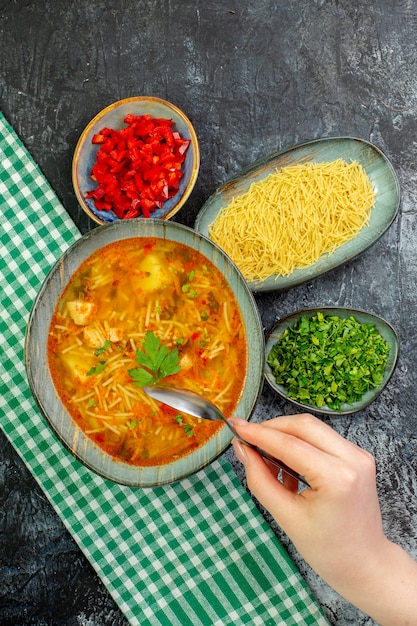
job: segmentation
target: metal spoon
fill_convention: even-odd
[[[172,387],[156,386],[144,386],[143,389],[147,395],[167,405],[191,415],[201,418],[214,421],[224,421],[232,432],[236,439],[245,445],[257,451],[267,461],[309,487],[311,487],[304,478],[284,463],[257,446],[250,443],[245,440],[237,433],[232,425],[213,403],[193,392]]]

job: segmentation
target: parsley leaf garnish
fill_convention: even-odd
[[[167,376],[178,373],[180,370],[178,349],[175,347],[171,352],[166,345],[162,343],[160,338],[156,336],[151,331],[147,331],[142,346],[142,350],[136,350],[136,360],[140,367],[128,370],[129,374],[136,386],[141,387],[157,383]]]

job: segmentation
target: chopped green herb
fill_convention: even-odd
[[[186,436],[188,436],[189,437],[194,435],[194,432],[192,428],[189,424],[185,423],[183,426]]]
[[[204,327],[204,335],[199,344],[200,349],[204,349],[209,343],[210,342],[210,338],[208,333],[207,328]]]
[[[195,270],[191,270],[191,271],[188,278],[188,282],[183,284],[181,288],[182,292],[182,293],[186,294],[188,298],[194,299],[198,297],[198,293],[193,289],[191,287],[190,283],[194,280]]]
[[[180,415],[178,415],[174,417],[178,424],[182,426],[187,437],[188,436],[193,436],[194,432],[191,426],[183,421],[183,417]]]
[[[202,321],[207,321],[209,319],[209,315],[207,311],[208,310],[203,309],[201,312],[200,317]]]
[[[97,365],[89,370],[86,375],[89,376],[96,374],[100,374],[104,369],[106,366],[107,362],[105,361],[99,361]]]
[[[171,352],[166,345],[162,343],[160,338],[155,336],[153,332],[147,331],[142,346],[142,350],[136,350],[136,360],[140,367],[128,371],[129,374],[136,386],[141,387],[157,383],[167,376],[178,373],[180,370],[178,349],[175,347]]]
[[[111,347],[112,343],[110,340],[106,340],[103,345],[103,346],[97,349],[96,349],[94,353],[97,357],[101,355]]]
[[[364,393],[377,386],[383,381],[385,366],[389,352],[389,345],[372,324],[359,323],[353,316],[343,319],[336,316],[327,316],[319,312],[311,318],[302,317],[291,327],[287,328],[269,352],[267,360],[277,383],[285,388],[289,398],[320,408],[325,405],[334,410],[341,410],[342,404],[351,404],[361,399]]]

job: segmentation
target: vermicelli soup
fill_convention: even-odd
[[[156,383],[182,387],[201,394],[216,404],[227,416],[231,416],[240,398],[245,382],[247,367],[247,346],[243,319],[233,292],[222,273],[201,253],[181,243],[151,237],[129,239],[110,244],[92,254],[75,273],[65,290],[54,312],[48,336],[48,362],[53,382],[66,409],[85,434],[111,455],[133,465],[152,466],[169,463],[197,449],[217,433],[223,425],[183,414],[150,398],[142,389],[142,385]]]

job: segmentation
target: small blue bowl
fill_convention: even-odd
[[[93,135],[100,132],[104,128],[120,129],[125,126],[124,119],[127,114],[140,115],[149,115],[155,118],[171,119],[174,123],[175,130],[179,132],[182,137],[191,141],[186,153],[186,159],[182,166],[183,176],[181,180],[178,193],[164,203],[163,207],[152,212],[152,218],[161,219],[169,219],[183,206],[191,193],[197,179],[200,162],[200,154],[199,145],[196,133],[190,121],[181,110],[171,103],[157,97],[145,96],[137,96],[128,98],[115,102],[104,109],[93,118],[80,136],[75,149],[72,166],[72,180],[76,196],[80,205],[90,218],[100,225],[121,221],[112,211],[99,210],[95,207],[94,200],[86,198],[87,192],[95,188],[96,184],[91,177],[91,170],[96,160],[96,156],[100,146],[92,143]]]

